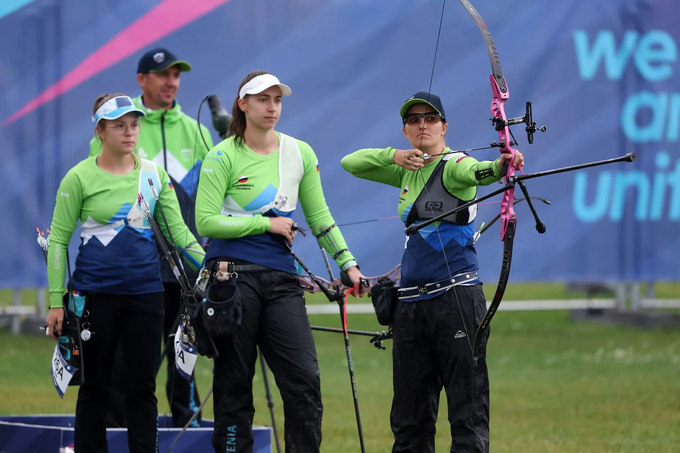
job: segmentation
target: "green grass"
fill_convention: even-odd
[[[563,283],[547,283],[536,282],[532,283],[511,283],[507,288],[503,300],[547,300],[578,299],[587,298],[584,294],[573,290],[567,285]],[[660,299],[676,299],[680,297],[680,282],[655,282],[655,296]],[[36,305],[36,289],[20,289],[22,305]],[[0,289],[0,306],[13,305],[13,291],[9,289]],[[321,293],[307,295],[308,303],[328,303]],[[483,285],[488,300],[492,300],[495,290],[495,282]],[[612,293],[594,295],[593,298],[612,298],[616,296]],[[647,285],[643,283],[640,287],[641,295],[646,296]],[[365,302],[360,300],[350,298],[350,302]]]
[[[572,322],[565,311],[544,312],[499,312],[494,319],[488,353],[491,387],[491,452],[637,452],[676,452],[680,441],[680,334],[675,331],[650,331]],[[57,396],[47,371],[53,345],[49,339],[37,336],[12,336],[5,330],[0,330],[0,338],[5,346],[0,352],[0,414],[74,413],[77,388],[70,388],[63,401]],[[343,453],[359,449],[343,340],[340,334],[315,332],[322,379],[324,411],[322,452]],[[351,341],[367,452],[388,452],[391,448],[389,417],[391,397],[391,342],[386,342],[387,351],[376,350],[365,337],[352,336]],[[259,370],[254,383],[256,413],[255,424],[270,425],[262,378]],[[445,402],[441,401],[436,451],[446,451],[450,448]],[[199,393],[204,397],[211,385],[211,361],[200,357],[197,367]],[[372,315],[349,315],[349,325],[353,329],[382,330]],[[339,316],[310,316],[313,325],[339,326]],[[165,375],[160,373],[158,385],[159,411],[169,411],[164,390]],[[274,385],[275,409],[282,440],[283,415],[281,403]],[[206,418],[212,418],[212,400],[203,411]],[[545,298],[526,292],[519,292],[529,299]]]

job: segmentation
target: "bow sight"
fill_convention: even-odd
[[[527,125],[525,129],[527,133],[527,139],[529,144],[533,144],[533,134],[538,131],[543,132],[547,130],[546,126],[536,127],[536,122],[533,121],[532,108],[532,103],[528,101],[526,103],[526,111],[524,116],[504,120],[501,118],[490,118],[490,119],[494,125],[496,131],[501,131],[507,126],[524,123]],[[495,142],[491,146],[503,147],[503,144]],[[513,140],[510,145],[511,146],[519,144]]]

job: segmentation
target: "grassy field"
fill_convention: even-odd
[[[494,319],[488,353],[491,387],[491,452],[678,452],[680,443],[680,331],[648,331],[570,321],[567,311],[544,312],[499,312]],[[62,401],[57,397],[47,370],[53,344],[49,339],[37,336],[14,337],[2,328],[0,335],[5,347],[0,350],[0,414],[73,413],[77,390],[71,387]],[[315,331],[321,371],[324,412],[322,452],[359,452],[359,447],[342,335]],[[376,350],[365,337],[351,337],[352,349],[367,452],[388,452],[391,448],[389,417],[391,397],[391,342],[386,342],[387,351]],[[570,294],[535,286],[509,287],[507,300],[557,298],[568,298]],[[270,425],[262,378],[258,371],[254,387],[256,398],[256,424]],[[448,451],[450,445],[445,403],[442,399],[437,438],[437,451]],[[196,369],[199,391],[204,397],[211,386],[211,362],[201,357]],[[382,330],[372,315],[349,315],[350,329]],[[339,316],[310,316],[313,325],[339,326]],[[167,401],[163,393],[165,376],[161,373],[158,384],[159,411],[168,412]],[[282,403],[274,386],[277,420],[280,432],[283,425]],[[678,298],[677,288],[670,284],[666,296],[657,285],[657,298]],[[212,402],[208,401],[203,415],[212,419]],[[322,303],[317,298],[309,303]]]
[[[584,293],[574,290],[564,283],[514,283],[507,287],[503,300],[535,300],[558,299],[581,299],[585,297]],[[654,287],[655,297],[662,299],[680,299],[680,282],[656,282]],[[25,289],[20,291],[22,305],[36,305],[36,291],[32,289]],[[0,306],[12,305],[13,291],[0,289]],[[309,303],[327,303],[326,299],[320,294],[315,294],[308,297]],[[484,284],[485,291],[488,301],[492,299],[495,289],[495,284]],[[614,292],[605,292],[592,296],[596,298],[614,298]],[[647,285],[642,283],[640,290],[643,297],[647,292]],[[360,301],[350,300],[350,302],[364,302]]]

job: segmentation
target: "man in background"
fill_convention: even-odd
[[[203,159],[214,143],[206,126],[200,125],[208,149],[204,143],[196,121],[183,113],[176,99],[180,83],[180,73],[191,71],[191,65],[164,48],[156,48],[148,51],[140,58],[137,71],[137,81],[142,91],[141,95],[133,100],[138,108],[146,112],[146,117],[140,119],[141,127],[135,152],[138,156],[152,161],[164,167],[176,192],[184,220],[196,238],[201,241],[196,231],[194,217],[196,188]],[[184,427],[201,404],[193,375],[189,382],[175,370],[173,341],[166,341],[176,332],[181,302],[181,289],[167,261],[160,254],[165,303],[164,338],[168,372],[166,391],[172,415],[174,427]],[[111,388],[108,419],[110,427],[125,427],[125,390],[119,377],[125,372],[118,353]],[[90,144],[90,156],[101,153],[101,142],[93,138]],[[190,283],[195,282],[198,273],[185,266]],[[200,412],[189,426],[200,427]]]

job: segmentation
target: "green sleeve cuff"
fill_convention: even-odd
[[[358,264],[356,260],[351,260],[342,265],[341,269],[342,271],[346,271],[350,268],[354,266],[358,266]]]
[[[345,270],[350,267],[352,266],[347,264],[353,262],[355,263],[351,265],[356,265],[356,260],[352,253],[347,250],[335,259],[336,263],[341,270]]]
[[[50,292],[49,299],[50,303],[49,304],[49,308],[63,308],[63,293],[57,292]]]
[[[501,170],[500,161],[500,157],[493,162],[493,166],[494,176],[499,177],[500,175]]]
[[[387,155],[389,159],[388,163],[391,164],[395,163],[394,162],[394,156],[397,150],[396,148],[392,148],[390,147],[386,149],[386,155]]]

